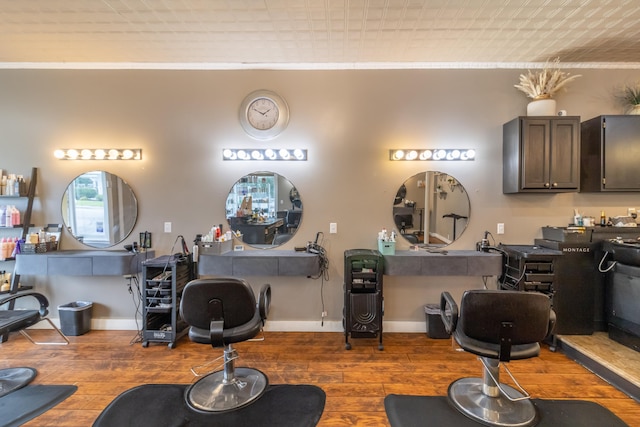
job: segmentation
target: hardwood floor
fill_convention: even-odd
[[[270,383],[316,384],[326,392],[326,405],[319,426],[324,427],[361,426],[389,426],[384,409],[384,397],[389,394],[446,395],[448,384],[461,376],[480,376],[481,366],[474,356],[457,350],[450,340],[435,340],[418,333],[385,333],[383,337],[384,351],[378,351],[376,339],[351,339],[353,347],[351,351],[344,350],[344,335],[339,333],[267,332],[264,341],[237,344],[240,359],[236,365],[257,367],[268,375]],[[25,425],[32,427],[89,427],[103,409],[120,393],[137,385],[153,383],[191,383],[193,378],[189,368],[217,357],[221,352],[205,345],[194,344],[184,336],[173,350],[165,344],[153,343],[147,348],[132,342],[136,334],[131,331],[91,331],[84,335],[70,338],[70,346],[36,346],[18,334],[13,334],[7,342],[0,344],[0,367],[32,366],[39,371],[34,384],[76,384],[79,390],[62,403]],[[545,343],[540,357],[523,361],[514,361],[509,364],[511,370],[524,388],[537,398],[554,399],[582,399],[596,402],[606,407],[631,426],[640,426],[640,404],[560,352],[550,352]],[[40,338],[53,331],[37,330],[32,333]]]

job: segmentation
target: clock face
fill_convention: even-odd
[[[259,130],[267,130],[273,128],[278,121],[279,115],[279,108],[273,100],[266,98],[259,98],[250,103],[247,113],[247,118],[250,125]]]
[[[286,128],[289,118],[289,112],[287,104],[284,99],[274,92],[266,90],[259,90],[251,93],[245,97],[240,107],[239,116],[240,123],[245,132],[250,136],[254,138],[264,140],[272,138],[278,135]]]

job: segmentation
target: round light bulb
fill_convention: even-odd
[[[290,158],[290,154],[288,150],[284,149],[281,149],[279,152],[280,157],[285,160],[287,160]]]

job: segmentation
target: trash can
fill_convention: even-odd
[[[446,332],[441,316],[440,306],[437,304],[428,304],[423,308],[425,309],[426,325],[427,337],[435,339],[446,339],[451,336]]]
[[[90,331],[91,327],[92,302],[82,301],[78,301],[58,306],[61,330],[66,336],[75,336],[82,335]]]

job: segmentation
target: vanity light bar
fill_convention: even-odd
[[[394,161],[473,161],[475,158],[475,150],[471,149],[391,149],[389,152],[389,160]]]
[[[307,161],[307,149],[223,149],[223,160],[236,161],[253,161],[257,160],[274,161]]]
[[[141,160],[141,149],[59,149],[54,152],[54,156],[58,159],[63,160]]]

